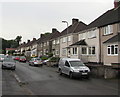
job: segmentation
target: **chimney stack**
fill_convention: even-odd
[[[31,40],[27,40],[27,43],[31,42],[29,41]]]
[[[120,0],[114,0],[114,8],[117,8],[120,4]]]
[[[72,25],[79,22],[79,19],[77,19],[73,18],[72,21]]]
[[[57,29],[56,28],[52,28],[52,33],[58,32],[57,31]]]
[[[45,34],[40,34],[40,38],[42,38],[44,35]]]
[[[33,41],[36,41],[36,38],[33,38]]]

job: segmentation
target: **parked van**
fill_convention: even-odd
[[[81,60],[79,59],[63,58],[62,57],[59,61],[58,67],[60,75],[64,73],[64,74],[69,75],[70,78],[76,77],[80,77],[85,76],[87,78],[89,78],[90,69],[86,66],[85,66]]]

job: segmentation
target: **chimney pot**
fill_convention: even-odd
[[[33,41],[37,40],[35,39],[37,38],[33,38]]]

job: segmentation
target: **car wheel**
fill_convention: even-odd
[[[73,76],[73,73],[71,72],[70,71],[69,76],[72,80]]]
[[[59,69],[59,74],[62,75],[62,71],[63,70]]]

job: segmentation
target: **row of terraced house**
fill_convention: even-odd
[[[41,34],[39,39],[33,38],[33,40],[31,42],[29,39],[27,43],[23,42],[17,49],[17,52],[22,53],[23,53],[28,56],[39,56],[46,55],[46,53],[53,53],[54,56],[63,58],[61,57],[79,58],[85,63],[98,63],[111,66],[113,64],[120,64],[120,5],[119,7],[120,2],[115,0],[113,9],[107,11],[92,22],[91,23],[87,25],[78,19],[73,18],[72,20],[72,24],[65,29],[61,32],[59,32],[56,28],[52,28],[52,33],[51,33],[47,35]]]

